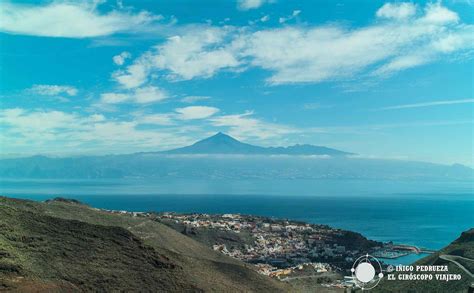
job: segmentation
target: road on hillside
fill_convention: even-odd
[[[466,268],[463,265],[456,261],[460,259],[468,261],[474,261],[473,259],[471,259],[459,256],[451,255],[440,255],[439,257],[444,260],[450,261],[451,262],[455,264],[460,268],[466,272],[471,278],[474,278],[474,274],[472,273]]]

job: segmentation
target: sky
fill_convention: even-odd
[[[414,2],[301,0],[209,0],[191,1],[179,0],[115,1],[0,1],[0,152],[3,157],[43,154],[53,156],[112,154],[164,150],[187,145],[220,131],[246,142],[266,146],[283,146],[306,143],[331,147],[358,154],[363,157],[425,161],[446,164],[459,163],[474,167],[474,91],[473,68],[474,38],[474,2],[458,0],[430,2],[418,1]]]

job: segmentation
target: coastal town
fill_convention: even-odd
[[[253,266],[258,273],[301,288],[306,288],[310,291],[319,288],[326,292],[353,292],[358,286],[356,278],[353,274],[355,263],[362,257],[369,256],[377,258],[383,271],[390,271],[394,266],[383,262],[414,254],[430,254],[436,251],[410,245],[381,242],[368,239],[359,233],[331,227],[327,225],[309,223],[301,221],[279,218],[231,213],[223,214],[161,212],[145,212],[103,209],[91,207],[92,210],[136,218],[143,218],[160,223],[209,247],[215,251]],[[79,201],[59,198],[53,200],[79,204]]]
[[[402,244],[384,243],[367,239],[359,233],[330,227],[326,225],[314,224],[291,220],[239,214],[208,214],[200,213],[184,214],[169,212],[158,213],[152,212],[135,212],[108,210],[106,212],[124,214],[134,217],[145,217],[164,224],[171,228],[200,242],[223,254],[253,265],[258,272],[264,275],[284,281],[312,280],[323,287],[352,288],[355,283],[353,278],[348,276],[355,260],[362,255],[369,254],[375,256],[381,260],[382,267],[388,266],[383,263],[383,259],[395,259],[412,253],[429,252],[416,247]]]
[[[211,215],[207,214],[191,214],[161,213],[153,216],[159,221],[199,241],[201,235],[205,235],[205,243],[211,246],[215,250],[232,257],[254,265],[261,274],[285,280],[318,274],[325,275],[347,275],[355,260],[362,254],[368,253],[383,258],[395,258],[415,252],[408,246],[385,243],[369,240],[358,233],[332,228],[326,225],[311,224],[302,222],[246,215],[234,214]],[[332,286],[342,286],[351,285],[351,280],[332,278]]]

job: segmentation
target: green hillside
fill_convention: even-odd
[[[45,292],[104,291],[181,292],[286,292],[295,290],[287,285],[256,273],[250,266],[211,250],[203,245],[157,222],[144,218],[110,213],[91,208],[76,202],[59,200],[42,203],[0,197],[0,290]]]
[[[468,292],[468,288],[474,284],[474,228],[462,233],[461,236],[449,245],[441,250],[420,260],[413,264],[414,266],[419,265],[448,265],[448,274],[461,274],[461,280],[441,281],[435,279],[428,281],[389,281],[385,279],[373,292],[411,292],[415,293],[422,292],[452,292]]]

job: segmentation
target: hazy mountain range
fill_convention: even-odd
[[[298,145],[287,147],[262,147],[243,143],[225,134],[219,133],[213,136],[197,142],[190,146],[162,152],[139,153],[123,155],[92,156],[61,158],[53,158],[41,156],[0,160],[0,178],[47,178],[51,179],[70,178],[88,179],[93,178],[198,178],[202,179],[217,178],[243,179],[248,178],[274,178],[291,179],[295,178],[318,179],[324,178],[337,179],[412,179],[453,180],[473,180],[474,170],[462,165],[447,165],[409,161],[358,158],[347,152],[319,146],[305,145]]]
[[[340,156],[353,155],[355,154],[321,146],[306,145],[299,145],[299,144],[287,147],[262,147],[240,142],[232,137],[220,132],[215,135],[199,141],[190,146],[188,146],[163,152],[161,153],[174,154],[227,154],[266,155],[319,155]]]

